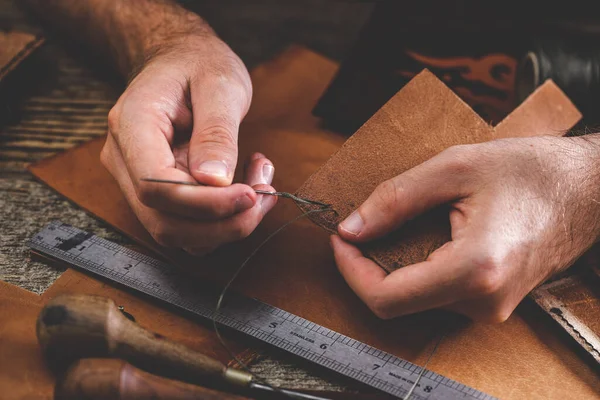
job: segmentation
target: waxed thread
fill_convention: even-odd
[[[294,202],[309,205],[318,206],[319,208],[309,210],[299,215],[288,221],[266,237],[250,254],[237,269],[223,288],[218,298],[216,306],[212,316],[212,321],[213,329],[221,345],[232,359],[237,363],[240,368],[249,374],[258,382],[287,397],[293,397],[292,395],[283,391],[279,388],[271,385],[262,378],[251,372],[247,365],[231,350],[221,335],[216,318],[221,310],[223,301],[228,290],[244,268],[260,249],[266,245],[271,239],[293,223],[314,213],[329,212],[337,213],[330,204],[299,197],[287,192],[272,192],[261,190],[254,190],[258,194],[276,196],[293,200]],[[445,334],[441,334],[422,368],[417,378],[403,400],[408,400],[420,382],[432,357],[436,352]],[[143,178],[140,180],[149,182],[187,185],[192,186],[207,186],[196,182],[183,181],[149,178]]]
[[[337,213],[330,204],[299,197],[287,192],[273,192],[254,189],[257,194],[274,196],[291,199],[296,203],[319,207],[308,211],[299,215],[288,221],[266,237],[249,255],[240,265],[229,280],[225,285],[219,295],[216,306],[211,319],[214,331],[220,344],[226,351],[231,358],[238,364],[239,368],[243,370],[252,376],[254,380],[285,396],[293,398],[293,395],[284,391],[280,388],[271,385],[262,378],[251,372],[247,365],[231,350],[221,335],[217,321],[217,317],[221,309],[223,301],[228,290],[233,283],[248,263],[260,249],[266,245],[271,239],[293,223],[314,213],[329,212]],[[149,178],[141,178],[142,181],[157,183],[161,183],[194,186],[208,186],[197,182],[165,179]]]
[[[299,215],[288,221],[266,237],[250,254],[237,269],[223,288],[219,296],[212,318],[213,329],[220,343],[229,355],[239,366],[243,370],[253,376],[254,379],[264,385],[269,387],[275,391],[286,396],[291,397],[291,395],[283,391],[279,388],[271,385],[262,378],[251,372],[247,365],[241,360],[237,356],[229,347],[222,337],[216,320],[227,292],[230,287],[244,268],[253,257],[262,247],[268,243],[271,239],[293,223],[314,213],[327,212],[331,212],[338,213],[329,205],[323,205],[321,208],[309,210]]]
[[[271,239],[293,223],[314,213],[325,212],[332,212],[337,213],[330,205],[322,203],[317,204],[323,204],[320,208],[307,211],[299,215],[288,221],[269,235],[264,241],[259,244],[241,264],[224,287],[219,296],[212,319],[213,329],[220,343],[229,355],[239,366],[243,370],[251,375],[257,381],[286,396],[293,397],[283,391],[279,388],[271,385],[262,378],[251,372],[247,365],[231,350],[222,337],[219,330],[216,318],[220,310],[225,296],[229,288],[247,264],[262,247],[268,243]],[[415,381],[407,393],[403,400],[409,400],[424,374],[430,361],[436,352],[446,333],[442,333],[439,337]],[[287,196],[282,196],[298,202],[316,204],[313,200],[302,199],[292,195]]]
[[[406,395],[402,400],[408,400],[420,382],[422,377],[427,370],[427,367],[434,354],[435,354],[440,344],[445,336],[445,333],[442,333],[436,342],[434,347],[430,353],[427,359],[415,381]]]

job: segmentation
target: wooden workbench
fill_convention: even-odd
[[[102,71],[94,70],[82,60],[82,54],[66,49],[60,42],[51,38],[36,56],[35,62],[27,66],[33,87],[28,88],[20,107],[11,106],[8,112],[11,122],[0,129],[0,279],[40,294],[59,277],[62,271],[48,265],[31,261],[25,241],[52,220],[58,219],[116,242],[131,244],[127,239],[34,180],[26,170],[28,164],[64,150],[105,133],[107,113],[121,92],[121,84]],[[292,43],[300,43],[338,60],[344,55],[361,25],[368,16],[371,5],[347,2],[324,2],[316,0],[303,0],[282,4],[277,0],[254,0],[250,6],[243,0],[223,0],[207,6],[201,12],[250,67],[269,58]],[[335,389],[352,386],[351,382],[311,369],[310,365],[276,352],[253,367],[255,373],[268,378],[275,384],[314,389]],[[0,27],[13,27],[26,32],[41,33],[42,29],[15,7],[12,0],[0,0]]]

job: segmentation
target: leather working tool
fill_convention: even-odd
[[[301,198],[294,195],[290,193],[284,192],[274,192],[256,189],[254,189],[255,193],[265,195],[275,196],[279,197],[288,198],[294,200],[295,202],[310,205],[315,205],[319,206],[323,208],[329,208],[331,205],[324,203],[308,199]],[[197,182],[182,181],[162,179],[150,178],[142,178],[141,180],[146,182],[161,183],[174,184],[192,186],[206,186],[202,184]]]
[[[248,388],[254,391],[274,392],[272,387],[255,382],[251,373],[227,367],[219,361],[180,345],[148,331],[126,317],[112,300],[96,296],[80,295],[66,295],[53,298],[42,310],[36,324],[38,340],[49,363],[56,366],[65,366],[78,359],[101,357],[121,358],[146,371],[167,377],[192,383],[207,382]],[[325,400],[324,398],[287,390],[275,390],[284,393],[289,398],[313,400]]]
[[[150,374],[132,366],[132,365],[121,360],[113,359],[81,359],[74,363],[57,383],[54,394],[54,400],[173,400],[222,400],[243,400],[247,398],[186,383]]]
[[[213,390],[182,382],[168,379],[150,374],[134,367],[130,364],[118,359],[83,359],[75,362],[66,372],[56,386],[53,400],[207,400],[249,400],[248,398]],[[325,396],[334,400],[383,400],[389,398],[378,394],[360,394],[352,392],[344,392],[332,391],[328,392],[316,391],[306,391],[314,395]]]

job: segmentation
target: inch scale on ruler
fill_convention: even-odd
[[[404,397],[421,371],[421,367],[287,312],[254,299],[231,293],[226,298],[223,306],[216,318],[217,322],[344,375],[395,396]],[[55,220],[30,240],[29,245],[34,251],[118,283],[201,317],[212,319],[218,293],[213,289],[201,287],[170,265]],[[473,399],[490,400],[495,398],[486,394],[430,371],[425,371],[410,399]]]

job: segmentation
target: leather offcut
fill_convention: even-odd
[[[43,43],[43,39],[27,33],[11,31],[11,32],[0,32],[0,80],[7,76],[10,72],[16,68],[18,64],[22,61],[37,48]]]
[[[420,164],[453,145],[479,143],[500,138],[531,136],[548,134],[563,135],[580,120],[581,114],[559,88],[550,81],[545,83],[500,123],[495,128],[489,125],[451,90],[429,71],[425,70],[414,78],[365,123],[297,192],[298,196],[331,204],[336,213],[311,214],[310,219],[333,234],[337,231],[337,225],[366,200],[378,185]],[[401,267],[426,260],[429,254],[451,239],[448,213],[443,207],[431,211],[410,221],[394,232],[382,238],[359,246],[365,254],[389,272]],[[306,205],[299,205],[303,210],[307,211]]]

